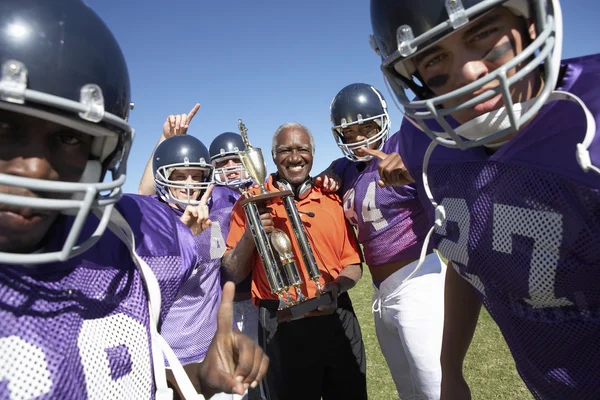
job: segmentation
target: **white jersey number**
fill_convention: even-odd
[[[109,317],[84,321],[77,342],[84,374],[88,399],[135,398],[151,398],[152,380],[149,343],[145,326],[125,314],[117,314]],[[6,381],[10,399],[33,399],[51,392],[53,384],[48,367],[48,361],[42,349],[18,336],[0,337],[0,381]],[[111,367],[111,352],[117,362],[125,361],[114,371]]]
[[[352,225],[358,227],[358,216],[354,210],[355,198],[355,191],[353,187],[352,189],[348,190],[344,196],[343,201],[344,212],[345,216]]]
[[[210,226],[211,231],[211,235],[210,254],[211,259],[218,259],[222,257],[225,251],[226,245],[219,222],[213,220],[211,227]]]
[[[508,254],[512,254],[512,244],[513,234],[533,238],[533,246],[528,283],[529,287],[529,298],[524,300],[534,308],[557,307],[573,305],[571,301],[563,297],[557,298],[555,294],[555,280],[563,233],[562,215],[552,212],[540,211],[504,205],[494,205],[493,222],[493,250]]]
[[[458,225],[459,235],[457,242],[451,241],[445,238],[440,241],[438,248],[441,254],[464,265],[468,264],[469,258],[467,245],[469,236],[470,216],[466,201],[462,199],[450,198],[445,198],[441,204],[446,210],[448,217],[442,226],[437,231],[442,235],[446,235],[447,222],[454,222]],[[476,275],[468,273],[463,273],[462,276],[468,281],[478,290],[485,295],[485,289],[481,281]],[[458,267],[454,266],[455,270]]]
[[[0,381],[6,381],[10,399],[21,399],[26,400],[35,398],[50,393],[52,387],[52,383],[46,359],[42,350],[20,338],[16,336],[0,337]]]
[[[388,226],[388,222],[384,218],[382,213],[376,206],[375,196],[376,192],[377,182],[372,180],[368,186],[362,206],[362,216],[364,222],[371,222],[373,226],[376,231],[380,230]]]
[[[388,223],[383,216],[382,212],[377,208],[375,198],[377,182],[373,181],[368,186],[362,203],[361,212],[362,219],[365,223],[370,222],[376,232],[388,226]],[[343,200],[345,216],[350,222],[358,228],[359,225],[358,216],[355,210],[355,189],[353,188],[346,192]]]
[[[535,210],[499,204],[495,204],[493,210],[493,231],[492,246],[493,250],[506,254],[513,254],[513,236],[523,236],[533,239],[533,246],[530,263],[528,283],[528,298],[523,299],[534,308],[544,308],[568,306],[574,304],[565,297],[557,298],[555,292],[555,280],[560,251],[560,246],[563,236],[563,224],[561,215],[553,212]],[[447,223],[451,221],[458,225],[459,233],[458,241],[454,242],[446,238],[441,239],[438,247],[441,253],[461,264],[467,265],[469,261],[468,246],[470,223],[470,213],[465,199],[447,198],[440,204],[444,206],[449,217],[437,231],[440,235],[446,235]],[[485,294],[485,290],[479,278],[471,274],[466,274],[465,278],[470,281],[473,286]]]

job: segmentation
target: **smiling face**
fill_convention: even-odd
[[[497,9],[466,26],[434,45],[417,54],[414,59],[420,79],[437,97],[465,86],[485,76],[510,61],[528,45],[533,35],[533,25],[528,26],[523,18],[517,16],[504,6]],[[542,86],[538,71],[533,71],[511,87],[511,95],[513,102],[524,102],[537,94]],[[462,124],[478,116],[503,107],[504,103],[500,93],[492,98],[471,108],[453,113],[452,117]],[[455,98],[443,104],[445,108],[463,103],[480,94],[499,85],[499,80],[494,80],[473,92],[459,98]],[[507,77],[513,76],[522,66],[507,70]]]
[[[169,176],[169,181],[176,187],[169,187],[172,196],[178,200],[184,202],[198,200],[202,192],[202,189],[193,189],[195,183],[200,183],[205,182],[209,174],[206,170],[193,168],[182,168],[180,169],[174,169]],[[176,204],[170,204],[174,208],[180,207]]]
[[[19,177],[52,181],[75,182],[80,180],[91,152],[92,137],[53,123],[15,113],[0,110],[0,173]],[[58,211],[37,210],[24,207],[0,204],[0,251],[20,253],[28,253],[36,250],[59,213]],[[31,190],[21,187],[0,185],[0,193],[35,198],[49,198],[66,199],[71,193],[53,193]]]
[[[354,124],[342,129],[343,141],[346,144],[352,144],[364,141],[378,134],[381,130],[381,128],[375,121],[371,120],[361,124]],[[364,151],[364,146],[353,150],[354,154],[359,157],[364,157],[368,155]],[[381,142],[380,140],[368,145],[369,149],[376,149],[380,147]]]
[[[297,187],[307,179],[312,168],[313,162],[313,150],[311,146],[310,136],[307,132],[299,128],[288,128],[281,132],[277,137],[277,142],[273,159],[278,171],[279,176],[289,182],[293,187]]]
[[[215,179],[217,182],[225,184],[229,182],[236,182],[240,180],[248,179],[248,174],[243,165],[239,157],[240,156],[227,156],[212,162],[215,168]]]

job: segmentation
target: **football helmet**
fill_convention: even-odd
[[[115,38],[101,19],[80,0],[35,1],[3,0],[0,4],[0,109],[56,123],[93,137],[91,157],[79,182],[48,181],[0,173],[0,185],[25,188],[35,192],[49,194],[36,198],[0,193],[0,204],[47,210],[57,210],[76,217],[62,248],[57,251],[46,249],[30,254],[0,253],[0,263],[33,264],[63,261],[85,251],[97,242],[106,228],[114,205],[122,196],[121,188],[125,181],[126,164],[132,143],[134,132],[127,122],[130,106],[130,81],[125,59]],[[91,211],[101,218],[97,229],[89,238],[79,239],[82,227]],[[71,198],[52,198],[51,193],[69,193]]]
[[[379,142],[378,150],[382,149],[389,136],[390,124],[390,119],[387,110],[387,105],[381,93],[371,85],[360,83],[354,83],[343,88],[334,98],[330,107],[330,119],[333,125],[332,129],[333,135],[338,145],[345,157],[352,161],[368,161],[373,157],[369,155],[363,156],[356,156],[355,150],[367,147],[374,143]],[[380,129],[375,135],[359,142],[353,143],[345,143],[344,138],[343,129],[349,126],[363,123],[368,121],[372,121],[376,122]]]
[[[169,138],[163,141],[156,149],[153,155],[152,167],[154,172],[155,190],[157,194],[164,202],[176,204],[184,208],[188,205],[196,205],[200,202],[199,198],[202,192],[206,190],[214,181],[214,168],[209,161],[210,157],[209,152],[203,143],[198,139],[192,136],[186,135],[177,135]],[[176,169],[199,169],[203,171],[205,176],[203,181],[178,181],[170,179],[172,172]],[[188,198],[184,201],[178,199],[172,194],[170,189],[185,189]],[[192,191],[199,191],[201,192],[197,199],[193,199]]]
[[[227,186],[231,188],[238,188],[250,184],[252,181],[244,167],[239,156],[239,152],[245,150],[245,145],[240,134],[232,132],[224,132],[216,137],[210,145],[210,159],[212,164],[215,168],[215,184],[220,185]],[[233,160],[239,165],[234,166],[217,168],[216,166],[217,162]],[[227,177],[232,174],[237,174],[237,177],[232,179]]]
[[[559,0],[422,0],[417,2],[410,0],[371,0],[370,9],[372,28],[371,45],[382,60],[381,68],[388,83],[403,108],[406,117],[434,140],[443,145],[463,149],[501,141],[506,136],[517,131],[538,112],[556,86],[560,69],[562,46],[562,18]],[[449,93],[436,97],[419,81],[413,57],[462,27],[497,7],[506,7],[517,15],[535,21],[536,37],[523,51],[501,67],[471,83]],[[525,103],[514,104],[510,96],[511,86],[533,70],[542,66],[546,84],[538,96]],[[489,100],[498,94],[502,95],[505,107],[480,116],[454,129],[457,121],[445,119],[451,114]],[[470,95],[496,79],[499,85],[472,98]],[[451,107],[443,108],[442,103],[461,98],[466,99]],[[519,65],[523,65],[515,75],[508,77],[507,71]],[[409,90],[416,94],[417,99],[409,100]],[[437,121],[438,127],[426,124],[433,120]]]

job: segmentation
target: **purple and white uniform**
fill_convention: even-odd
[[[378,187],[379,174],[377,168],[380,161],[376,158],[367,163],[353,162],[345,158],[340,158],[335,164],[334,171],[341,179],[341,190],[346,218],[353,225],[357,228],[359,241],[363,248],[364,255],[367,263],[370,267],[392,262],[401,261],[418,257],[426,234],[430,226],[429,218],[418,198],[416,188],[413,184],[400,187],[392,186],[382,188]],[[385,144],[382,151],[386,153],[397,152],[399,139],[396,133]]]
[[[373,307],[375,326],[380,347],[386,360],[400,397],[415,399],[439,399],[441,372],[439,360],[443,327],[443,291],[445,267],[435,252],[428,255],[423,266],[411,279],[406,279],[415,268],[418,262],[414,261],[400,268],[382,282],[374,282]],[[430,204],[420,201],[415,184],[398,187],[393,186],[382,188],[378,186],[379,174],[377,167],[380,161],[374,158],[368,163],[356,163],[342,157],[336,163],[333,170],[341,179],[341,190],[346,218],[357,228],[359,241],[362,245],[366,261],[372,271],[382,264],[405,261],[418,258],[427,232],[431,225],[429,213],[425,207],[432,208]],[[384,144],[383,151],[387,153],[399,152],[400,138],[396,133]]]
[[[229,221],[233,205],[239,196],[237,192],[217,185],[213,190],[209,204],[209,216],[212,222],[212,226],[193,238],[198,259],[198,263],[192,274],[180,289],[175,301],[168,312],[161,328],[161,334],[169,344],[182,364],[202,361],[217,330],[217,316],[222,292],[220,276],[220,262],[225,249],[225,242],[229,229]],[[183,214],[182,210],[171,208],[178,218]]]
[[[446,209],[446,221],[432,236],[433,243],[451,262],[464,279],[471,283],[502,332],[516,363],[517,370],[534,396],[539,399],[599,399],[600,393],[600,288],[600,175],[592,171],[584,172],[576,161],[576,145],[582,142],[586,128],[583,110],[575,103],[560,101],[547,104],[529,124],[512,139],[490,156],[481,148],[464,151],[438,147],[433,150],[428,169],[429,184],[435,201]],[[600,128],[600,98],[597,91],[600,78],[600,54],[563,61],[564,74],[558,89],[576,94],[588,107]],[[403,158],[414,177],[420,178],[423,152],[431,140],[406,122],[402,130],[404,145],[409,151]],[[600,165],[600,132],[596,136],[589,149],[593,165]]]
[[[65,262],[26,267],[10,265],[0,265],[0,399],[109,399],[113,398],[152,399],[155,391],[151,359],[148,305],[143,282],[126,246],[108,229],[95,246],[83,254]],[[168,207],[150,198],[133,195],[124,197],[116,206],[130,224],[136,238],[137,252],[148,264],[156,276],[162,292],[161,318],[173,303],[180,285],[189,275],[197,260],[194,247],[184,245],[193,239],[189,229],[180,223]],[[62,245],[73,220],[61,215],[50,233],[49,249]],[[89,237],[98,222],[91,216],[81,237]]]

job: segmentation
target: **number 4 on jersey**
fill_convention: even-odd
[[[362,204],[361,211],[362,221],[365,223],[371,223],[375,231],[380,230],[388,226],[388,223],[383,216],[382,212],[377,207],[375,198],[377,183],[374,181],[368,185]],[[359,229],[360,226],[358,216],[355,210],[355,189],[353,188],[346,192],[343,203],[345,215],[348,220]]]

